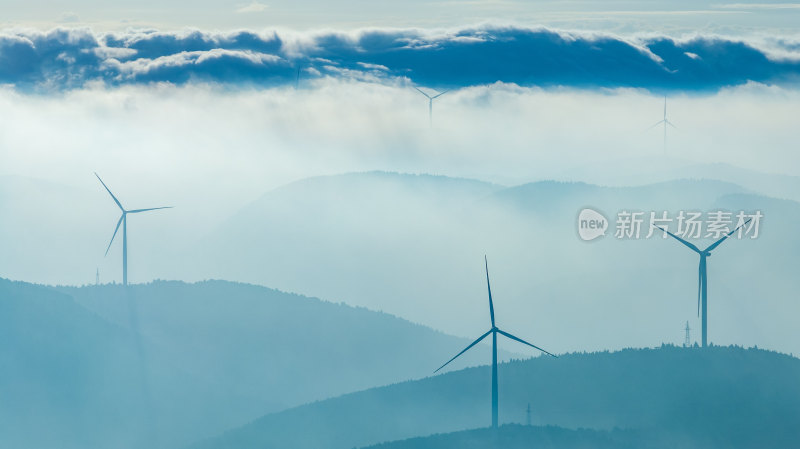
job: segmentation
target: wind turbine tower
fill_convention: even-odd
[[[702,308],[702,347],[707,347],[707,258],[711,256],[711,252],[730,236],[749,223],[752,220],[748,220],[713,243],[706,248],[702,250],[693,244],[681,238],[665,229],[660,226],[655,226],[698,254],[700,258],[698,273],[699,273],[698,294],[698,315],[700,316],[701,306]]]
[[[107,255],[121,224],[123,229],[123,285],[127,287],[127,218],[128,214],[135,214],[155,210],[172,208],[172,206],[164,207],[159,207],[143,209],[127,210],[123,207],[119,201],[105,184],[96,172],[95,175],[120,209],[122,213],[120,218],[117,224],[111,240],[104,255]]]
[[[530,403],[528,403],[526,413],[526,424],[527,426],[531,426],[531,410]]]
[[[446,90],[437,94],[432,96],[428,94],[420,89],[416,87],[413,88],[417,90],[417,91],[424,95],[428,99],[429,105],[429,127],[432,127],[432,108],[433,100],[443,95],[449,91],[450,90]]]
[[[556,356],[541,348],[519,338],[498,328],[495,323],[495,318],[488,271],[488,262],[485,256],[485,263],[491,325],[492,327],[463,350],[433,372],[436,373],[447,365],[491,334],[492,336],[492,381],[491,385],[492,391],[492,428],[498,428],[498,386],[497,375],[498,371],[497,358],[497,335],[498,333],[506,337],[534,348],[544,353],[554,357]]]

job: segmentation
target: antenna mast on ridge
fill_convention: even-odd
[[[689,326],[688,320],[686,323],[685,332],[685,337],[684,346],[686,347],[690,347],[691,345],[691,340],[690,333],[691,329]]]

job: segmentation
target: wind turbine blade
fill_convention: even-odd
[[[173,208],[173,206],[169,206],[167,207],[158,207],[154,208],[140,209],[128,211],[129,214],[137,213],[155,210],[164,209]]]
[[[728,233],[708,247],[707,247],[705,251],[709,252],[713,250],[717,247],[725,240],[734,233],[736,232],[741,228],[748,224],[752,219],[749,219],[741,225],[736,228],[732,231]]]
[[[665,95],[664,100],[664,121],[666,121],[667,109],[667,98]]]
[[[107,255],[111,245],[112,244],[120,226],[125,216],[124,212],[123,214],[120,218],[117,224],[111,240],[108,246],[104,256]]]
[[[488,270],[488,260],[485,255],[485,263],[486,271],[487,285],[489,301],[490,309],[490,314],[492,327],[495,327],[495,317],[494,313],[492,296],[491,291]]]
[[[450,91],[450,89],[448,89],[432,97],[431,98],[431,99],[435,99],[441,96]]]
[[[447,362],[434,371],[434,373],[438,372],[440,370],[457,358],[465,352],[474,346],[482,340],[492,332],[492,330],[489,330],[484,334],[477,339],[463,350],[456,355]]]
[[[674,128],[677,129],[677,128],[673,123],[668,120],[665,120],[665,122]]]
[[[94,173],[98,179],[104,187],[121,210],[124,211],[124,209],[119,201],[105,184],[96,172]]]
[[[701,253],[700,249],[694,245],[670,232],[666,229],[659,226],[658,226],[653,225],[657,228],[665,232],[674,238],[694,251],[698,253]]]
[[[501,334],[511,339],[532,347],[549,355],[558,358],[555,355],[539,347],[521,339],[511,334],[506,332],[499,329],[497,331]]]
[[[659,125],[665,122],[665,120],[661,120],[659,121],[653,125],[647,128],[646,131],[647,131],[654,128]]]
[[[430,100],[432,98],[429,95],[415,86],[412,87],[425,96]]]

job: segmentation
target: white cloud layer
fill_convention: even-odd
[[[800,155],[796,150],[796,117],[800,116],[800,92],[752,84],[707,96],[675,96],[668,99],[668,117],[679,128],[667,130],[667,155],[663,154],[662,129],[646,129],[662,117],[663,99],[635,90],[601,91],[545,90],[500,84],[456,90],[434,100],[432,129],[428,128],[427,99],[412,89],[401,86],[324,79],[301,82],[299,90],[284,88],[232,91],[201,85],[82,89],[51,97],[21,94],[7,88],[0,93],[0,108],[12,112],[0,124],[0,174],[38,178],[94,190],[94,170],[104,174],[115,186],[142,198],[165,198],[203,216],[209,205],[215,210],[196,225],[197,234],[207,230],[218,216],[225,216],[270,189],[307,176],[369,170],[382,170],[472,177],[510,184],[538,179],[571,179],[623,184],[632,179],[633,166],[725,163],[760,171],[800,175]]]
[[[712,34],[696,34],[678,39],[652,34],[621,35],[609,33],[565,31],[541,27],[485,25],[450,29],[408,29],[368,28],[351,32],[324,30],[305,32],[258,32],[243,30],[232,32],[131,30],[119,33],[97,33],[89,29],[57,28],[44,33],[30,30],[0,33],[0,81],[25,91],[46,92],[82,88],[94,82],[111,86],[165,82],[181,85],[195,81],[245,87],[270,87],[295,84],[297,70],[305,71],[305,77],[333,76],[346,80],[380,80],[386,83],[404,82],[449,87],[479,86],[501,82],[528,86],[585,88],[642,88],[657,92],[715,92],[724,87],[742,85],[751,81],[770,85],[797,86],[800,75],[800,52],[795,39],[741,39]]]

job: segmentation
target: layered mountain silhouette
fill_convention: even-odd
[[[469,179],[377,172],[348,174],[307,179],[270,191],[225,220],[213,232],[192,243],[186,241],[204,217],[187,214],[179,202],[173,214],[130,223],[130,276],[134,281],[164,277],[191,280],[215,278],[259,284],[386,312],[467,338],[486,324],[482,261],[485,253],[495,282],[498,317],[506,327],[555,351],[659,345],[662,341],[681,342],[686,321],[697,330],[697,260],[675,241],[664,241],[657,235],[638,240],[616,240],[613,225],[604,237],[589,243],[579,241],[576,230],[578,211],[589,206],[613,220],[619,211],[643,212],[642,236],[648,235],[649,213],[667,211],[674,220],[678,210],[763,212],[759,239],[728,240],[709,261],[709,336],[717,344],[759,345],[789,352],[800,352],[795,339],[789,338],[795,326],[788,318],[800,312],[800,304],[784,298],[800,286],[790,267],[800,264],[800,236],[792,229],[800,217],[800,204],[789,198],[795,178],[770,176],[724,166],[717,169],[699,167],[694,173],[726,180],[700,179],[675,180],[635,186],[607,186],[573,182],[543,181],[507,187]],[[101,258],[116,220],[114,205],[100,186],[87,182],[86,192],[38,183],[34,180],[0,177],[3,186],[0,204],[9,213],[0,225],[7,254],[0,269],[9,278],[30,279],[25,273],[39,273],[47,282],[64,277],[94,282],[95,267],[99,266],[101,281],[119,278],[120,245],[113,245],[107,258]],[[11,194],[18,187],[43,192],[36,204],[26,204]],[[589,342],[563,328],[579,328],[596,337]],[[71,203],[80,206],[80,212],[61,213]]]
[[[800,305],[787,296],[800,288],[794,269],[800,262],[799,205],[795,200],[767,197],[754,184],[697,179],[625,187],[549,181],[507,187],[468,179],[376,172],[307,179],[270,192],[233,216],[185,254],[170,253],[163,234],[152,252],[138,243],[152,236],[145,226],[135,228],[132,247],[136,277],[152,277],[164,267],[186,279],[218,277],[273,286],[283,291],[234,282],[155,282],[124,289],[120,286],[53,287],[0,280],[0,318],[3,409],[0,446],[41,448],[128,447],[176,447],[200,440],[199,447],[354,447],[484,427],[489,419],[488,367],[470,369],[419,381],[473,340],[489,324],[482,256],[488,255],[498,326],[556,353],[681,342],[688,320],[697,340],[697,256],[669,238],[615,239],[613,227],[604,238],[587,243],[576,236],[577,211],[592,207],[612,220],[619,211],[740,210],[763,213],[759,238],[726,241],[709,261],[709,337],[717,345],[763,346],[797,354],[795,321]],[[796,390],[783,375],[796,375],[796,359],[781,354],[716,346],[707,352],[667,347],[659,350],[569,355],[550,362],[538,359],[501,365],[501,422],[523,422],[526,403],[532,403],[534,424],[595,431],[612,440],[630,430],[677,447],[783,447],[798,436],[786,431],[785,419],[795,419]],[[42,205],[24,205],[6,190],[0,198],[11,219],[3,222],[4,273],[31,270],[30,248],[55,242],[69,249],[36,261],[52,270],[88,271],[84,238],[96,239],[101,253],[109,230],[94,225],[73,236],[66,220],[52,235],[47,220],[30,220]],[[25,179],[4,180],[14,185],[39,186],[46,197],[69,205],[71,192]],[[448,366],[451,371],[490,361],[488,348],[483,347]],[[536,353],[510,342],[501,348],[528,356]],[[423,323],[466,338],[451,337],[415,323]],[[68,262],[54,255],[73,254]],[[347,303],[324,302],[309,295]]]
[[[426,376],[440,364],[441,357],[459,350],[470,342],[382,313],[249,285],[214,280],[193,284],[161,281],[124,288],[116,284],[85,287],[48,287],[0,279],[0,359],[3,363],[0,386],[3,399],[0,446],[40,448],[131,447],[176,447],[220,432],[268,412],[361,389]],[[490,348],[482,346],[469,360],[473,365],[490,359]]]
[[[509,445],[487,444],[495,437],[483,430],[420,438],[379,446],[387,448],[552,447],[587,447],[792,448],[800,438],[796,423],[800,417],[800,387],[795,380],[800,373],[800,359],[764,350],[735,347],[713,347],[705,348],[664,346],[658,349],[627,350],[611,352],[567,354],[557,359],[542,357],[500,365],[500,421],[504,424],[525,422],[527,405],[532,405],[532,424],[596,431],[501,426],[498,437]],[[286,448],[351,448],[487,426],[490,421],[490,371],[487,365],[415,381],[367,390],[265,416],[242,427],[191,447],[196,449],[281,447]]]
[[[749,188],[723,181],[690,179],[624,187],[553,181],[543,181],[505,188],[472,180],[375,172],[308,179],[270,192],[232,217],[207,239],[201,259],[215,261],[208,268],[227,278],[260,283],[386,311],[417,322],[429,323],[450,333],[467,336],[487,324],[482,258],[487,254],[496,294],[498,319],[507,327],[558,351],[659,345],[662,341],[682,342],[685,322],[697,329],[697,257],[673,240],[665,240],[658,231],[649,236],[650,212],[676,220],[680,211],[707,213],[718,210],[730,211],[732,221],[738,212],[762,213],[758,238],[731,239],[723,244],[709,261],[709,336],[719,344],[762,345],[790,352],[800,349],[789,337],[795,326],[787,317],[800,312],[800,306],[786,300],[786,293],[800,288],[791,267],[800,263],[800,236],[791,227],[800,220],[800,203],[767,197]],[[587,243],[577,237],[577,215],[584,208],[596,209],[611,222],[606,237]],[[617,238],[614,223],[621,212],[640,213],[639,239]],[[697,239],[697,245],[710,244],[711,239]],[[585,333],[564,332],[573,328],[585,329]],[[587,345],[585,334],[597,335]]]

